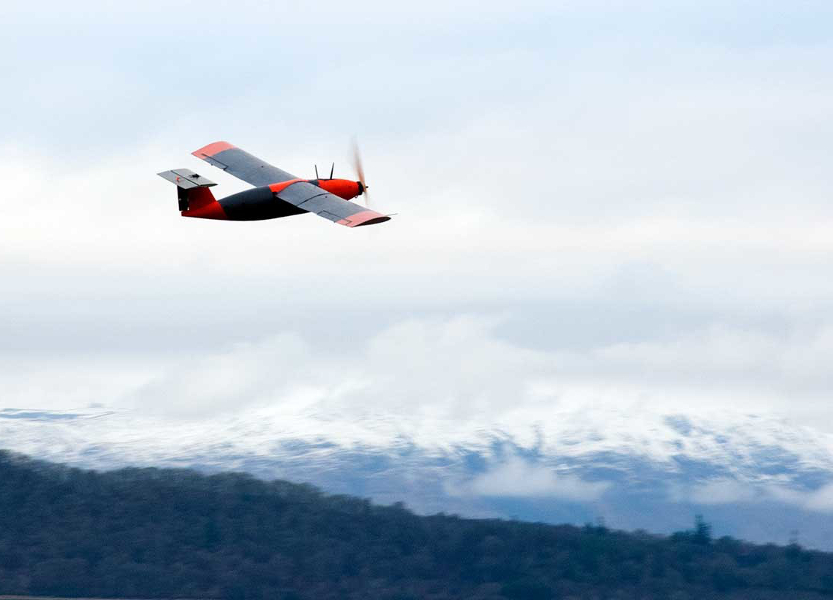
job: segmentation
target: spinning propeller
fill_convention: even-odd
[[[365,206],[369,208],[370,204],[368,191],[368,187],[365,182],[365,176],[363,168],[359,149],[357,141],[354,138],[352,147],[353,153],[353,158],[354,168],[359,180],[359,195],[364,194],[365,198]]]

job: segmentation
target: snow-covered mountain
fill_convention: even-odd
[[[103,469],[129,465],[195,467],[204,470],[243,470],[261,477],[310,482],[327,491],[365,496],[384,503],[401,501],[418,511],[579,523],[602,519],[612,527],[665,532],[689,527],[695,514],[702,513],[717,533],[759,541],[785,542],[794,537],[807,546],[833,549],[833,437],[774,417],[734,413],[667,414],[605,407],[516,412],[501,418],[501,422],[456,420],[444,414],[412,417],[374,412],[341,414],[310,407],[262,408],[200,421],[184,421],[102,408],[67,411],[0,409],[0,447],[58,462]]]

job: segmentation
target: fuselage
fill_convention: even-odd
[[[202,191],[191,190],[192,197],[187,210],[181,211],[181,215],[185,217],[243,221],[265,220],[306,213],[303,208],[280,199],[279,194],[288,187],[296,183],[303,182],[314,185],[345,200],[352,200],[364,191],[361,182],[340,179],[296,179],[279,183],[247,190],[216,200],[207,188],[197,188]]]

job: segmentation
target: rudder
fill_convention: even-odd
[[[188,169],[177,169],[158,173],[159,176],[177,185],[178,200],[180,212],[200,209],[215,201],[213,194],[208,188],[217,185],[217,184],[198,174]]]

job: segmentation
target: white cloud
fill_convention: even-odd
[[[833,484],[828,484],[815,491],[807,498],[805,506],[809,509],[820,512],[833,512]]]
[[[753,378],[769,388],[776,387],[783,392],[813,389],[825,395],[830,389],[831,377],[823,358],[833,353],[833,328],[827,327],[785,335],[780,335],[759,330],[744,330],[721,325],[681,336],[669,341],[618,343],[597,350],[593,357],[593,364],[603,364],[627,377],[665,380],[691,384],[695,382],[748,386]]]
[[[828,335],[815,332],[790,337],[733,331],[728,329],[652,343],[602,345],[564,350],[531,349],[496,334],[506,319],[465,315],[449,318],[410,318],[367,330],[351,328],[353,338],[333,344],[328,337],[312,339],[299,330],[277,333],[252,341],[217,346],[195,345],[187,349],[102,357],[95,353],[75,356],[50,352],[49,361],[10,356],[0,376],[6,406],[65,406],[98,402],[139,408],[186,418],[237,410],[244,406],[279,405],[296,389],[317,388],[321,410],[359,414],[363,411],[381,411],[391,415],[432,416],[471,422],[521,419],[560,407],[605,406],[687,414],[694,410],[732,406],[734,410],[788,414],[815,427],[822,427],[829,379],[824,364],[830,351]],[[199,314],[222,319],[221,306]]]
[[[188,418],[221,413],[270,402],[283,402],[293,397],[293,391],[316,382],[316,357],[307,344],[296,336],[287,334],[274,337],[257,344],[237,344],[225,352],[212,352],[181,357],[162,368],[158,375],[133,393],[128,395],[127,400],[134,408]],[[331,371],[324,381],[336,381],[348,373]]]
[[[788,486],[781,484],[724,478],[718,478],[688,486],[673,488],[670,494],[671,499],[678,502],[692,502],[707,505],[737,504],[771,502],[787,504],[812,512],[833,512],[833,484],[828,484],[815,489],[809,489],[795,485]]]
[[[769,486],[766,490],[770,497],[778,501],[796,506],[811,511],[824,513],[833,512],[833,484],[827,484],[814,490],[798,489],[794,487],[774,486]]]
[[[227,350],[175,359],[155,383],[143,389],[143,397],[177,398],[201,413],[227,409],[245,403],[278,402],[287,389],[311,384],[340,392],[326,396],[328,409],[383,408],[391,413],[431,414],[472,420],[486,414],[495,418],[532,406],[551,406],[563,402],[589,402],[594,398],[621,404],[634,393],[642,398],[640,403],[662,409],[687,411],[694,397],[701,407],[724,405],[730,399],[736,409],[785,411],[795,399],[794,390],[801,390],[812,413],[817,405],[810,401],[826,392],[828,379],[826,369],[811,369],[808,365],[822,365],[830,348],[812,338],[780,339],[776,336],[723,330],[656,344],[616,345],[583,351],[555,352],[528,349],[495,336],[494,329],[502,321],[467,315],[449,319],[412,319],[393,324],[368,337],[354,340],[347,355],[312,346],[296,334],[271,337],[255,343],[237,344]],[[803,356],[803,369],[796,373],[793,366],[799,353]]]
[[[548,497],[576,501],[589,501],[598,499],[611,486],[608,482],[587,481],[571,474],[558,474],[551,468],[530,462],[518,457],[513,457],[460,486],[448,485],[448,491],[453,494],[465,493],[485,496],[508,497],[541,498]]]
[[[142,409],[189,417],[239,410],[250,406],[281,405],[297,389],[310,387],[318,390],[318,410],[359,414],[363,411],[384,411],[391,414],[441,415],[469,419],[503,413],[509,407],[552,399],[530,385],[547,373],[550,361],[546,354],[516,347],[488,334],[492,322],[470,316],[448,320],[408,321],[389,327],[371,338],[355,354],[340,355],[326,349],[312,347],[296,335],[280,335],[255,343],[238,344],[225,351],[175,357],[138,391],[127,394],[122,401]]]
[[[708,505],[731,504],[749,502],[755,501],[759,497],[753,485],[729,479],[716,479],[704,483],[692,489],[685,499],[698,503]]]

